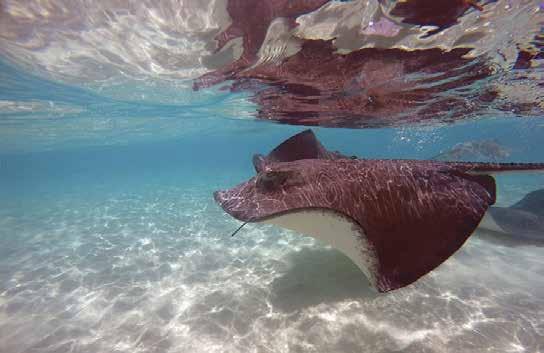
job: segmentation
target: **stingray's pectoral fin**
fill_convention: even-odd
[[[407,204],[390,205],[384,209],[370,208],[358,220],[347,214],[350,210],[320,209],[315,208],[297,209],[270,216],[258,221],[275,225],[309,235],[324,242],[345,254],[365,275],[373,287],[381,293],[401,288],[414,282],[437,267],[457,251],[476,228],[489,205],[495,199],[485,188],[490,188],[488,179],[483,181],[470,178],[464,181],[462,187],[466,189],[449,190],[448,200],[440,199],[445,196],[437,196],[417,206],[420,210],[413,214]]]
[[[376,254],[374,273],[376,287],[381,293],[403,287],[414,282],[437,267],[455,253],[464,243],[477,227],[490,205],[495,202],[495,180],[489,176],[474,176],[455,172],[447,174],[438,173],[430,178],[428,187],[422,188],[418,186],[411,190],[403,190],[406,202],[394,202],[382,208],[368,207],[363,219],[358,221],[366,231],[367,242]],[[398,194],[399,190],[392,188],[389,192],[393,195]]]
[[[494,177],[490,175],[484,174],[471,174],[462,172],[450,171],[448,173],[462,178],[468,181],[474,182],[478,184],[488,193],[490,197],[489,201],[489,205],[495,204],[496,200],[496,182]]]

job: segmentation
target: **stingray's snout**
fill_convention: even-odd
[[[214,191],[213,196],[218,205],[228,214],[238,220],[245,222],[251,222],[253,217],[253,210],[247,206],[250,205],[242,199],[237,192],[231,189],[227,190]]]
[[[229,195],[229,190],[221,190],[213,192],[213,196],[217,204],[226,212],[235,218],[239,218],[235,213],[233,209],[233,203],[228,201],[232,199],[232,198],[230,194]]]
[[[215,191],[213,194],[214,199],[218,204],[222,206],[225,201],[226,201],[226,197],[227,191]]]

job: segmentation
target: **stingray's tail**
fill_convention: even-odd
[[[445,162],[468,173],[481,174],[494,174],[498,173],[519,172],[544,171],[544,163],[491,163],[469,162]]]

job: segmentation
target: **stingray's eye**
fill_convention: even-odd
[[[354,155],[353,155],[349,157],[351,158],[350,159],[354,160],[358,159],[358,157]]]
[[[264,156],[260,154],[255,154],[252,159],[253,164],[255,169],[257,173],[259,173],[264,169],[266,161]]]
[[[258,190],[266,192],[267,191],[272,191],[276,189],[282,185],[288,178],[290,173],[285,171],[262,171],[257,177],[256,182],[256,186]]]

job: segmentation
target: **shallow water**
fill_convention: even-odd
[[[542,59],[537,50],[528,67],[519,59],[520,51],[542,49],[542,5],[535,1],[500,1],[485,3],[483,13],[469,6],[456,22],[429,36],[435,28],[406,23],[391,14],[394,1],[332,1],[289,17],[274,17],[278,1],[267,1],[273,11],[259,10],[266,24],[233,40],[217,53],[217,40],[238,17],[227,9],[228,1],[139,2],[109,1],[54,1],[4,1],[0,7],[0,352],[491,352],[539,352],[544,350],[544,247],[477,231],[450,259],[414,284],[386,294],[376,294],[358,268],[343,254],[306,236],[271,226],[247,224],[234,238],[229,235],[241,224],[223,212],[213,199],[212,191],[231,187],[253,175],[252,154],[268,152],[286,138],[310,126],[328,149],[363,158],[431,158],[470,141],[493,141],[505,152],[500,162],[543,162]],[[544,187],[544,173],[497,175],[499,207],[511,205],[531,191]],[[304,57],[308,43],[332,66],[307,64],[301,72],[284,63]],[[368,59],[356,76],[338,57]],[[445,51],[472,47],[469,55],[446,61]],[[428,65],[419,66],[406,58],[416,51]],[[490,156],[470,151],[463,158],[484,160]],[[257,40],[244,48],[245,37]],[[327,45],[334,45],[338,52],[328,53]],[[484,92],[495,91],[492,101]]]
[[[363,274],[342,254],[307,237],[270,226],[248,225],[232,239],[229,234],[239,225],[213,202],[211,191],[232,185],[252,174],[249,158],[253,150],[273,143],[277,138],[248,134],[229,144],[230,136],[209,137],[210,146],[200,152],[198,164],[188,147],[197,145],[193,140],[138,145],[3,156],[3,165],[14,173],[2,181],[0,256],[0,344],[5,352],[68,352],[139,351],[144,352],[333,351],[337,352],[442,351],[539,351],[543,342],[544,266],[541,247],[498,244],[476,234],[452,258],[418,282],[403,289],[380,296],[371,290]],[[509,204],[544,183],[543,175],[499,177],[499,204]],[[336,135],[339,146],[353,138],[364,140],[360,132],[319,130],[319,136]],[[270,135],[287,135],[271,128]]]

